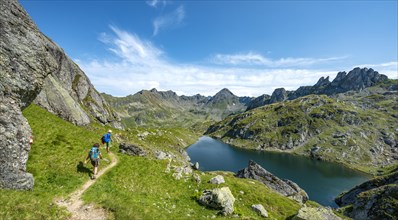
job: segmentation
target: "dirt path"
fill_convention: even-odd
[[[71,220],[103,220],[107,219],[106,211],[91,204],[87,204],[85,205],[81,198],[82,194],[92,185],[95,183],[98,178],[100,178],[103,174],[116,165],[118,161],[116,157],[112,152],[109,155],[111,159],[111,164],[104,168],[100,170],[97,174],[97,179],[87,181],[82,187],[69,195],[67,199],[62,198],[55,201],[58,205],[62,207],[66,207],[68,211],[72,214]],[[101,163],[104,164],[104,162]]]

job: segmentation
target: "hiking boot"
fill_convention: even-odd
[[[92,180],[96,179],[96,176],[94,174],[91,178]]]

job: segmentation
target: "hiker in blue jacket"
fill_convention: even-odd
[[[102,155],[99,150],[99,144],[97,143],[95,143],[89,152],[89,153],[84,162],[84,164],[86,164],[88,159],[90,159],[93,166],[93,174],[92,179],[95,179],[97,174],[100,158],[102,159],[103,158]]]
[[[106,144],[106,149],[107,153],[109,153],[109,149],[111,146],[112,139],[111,136],[112,130],[108,130],[108,133],[104,134],[102,138],[103,145],[104,144]]]

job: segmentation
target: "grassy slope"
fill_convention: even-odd
[[[279,148],[283,145],[287,145],[290,140],[300,142],[301,134],[308,132],[306,140],[298,144],[292,151],[300,154],[309,156],[310,149],[314,146],[322,147],[318,153],[321,158],[325,160],[337,161],[353,168],[372,173],[384,165],[385,159],[384,154],[374,155],[368,150],[376,145],[384,147],[385,151],[389,149],[381,140],[381,130],[398,135],[396,128],[398,121],[393,115],[398,115],[398,102],[396,97],[375,94],[364,97],[345,97],[346,101],[340,102],[335,99],[324,96],[311,95],[291,101],[264,106],[236,116],[229,117],[213,126],[215,128],[210,135],[217,137],[236,146],[255,149],[264,144],[266,149],[270,150]],[[335,133],[349,134],[347,138],[341,138],[332,137]],[[367,110],[357,107],[357,103],[362,103],[371,106]],[[239,132],[244,134],[239,136]]]
[[[185,179],[175,180],[170,173],[165,172],[167,161],[161,161],[147,158],[137,157],[132,157],[121,155],[120,159],[122,162],[105,177],[102,179],[83,196],[85,200],[91,202],[98,202],[104,207],[115,212],[115,217],[119,219],[186,219],[190,217],[195,219],[208,218],[213,216],[217,216],[217,210],[207,209],[197,203],[196,199],[200,196],[200,192],[205,189],[212,189],[218,186],[206,183],[208,180],[216,175],[216,173],[208,173],[201,175],[202,184],[197,184],[193,178],[189,177]],[[252,219],[259,218],[259,216],[251,210],[251,205],[261,203],[268,210],[271,219],[284,219],[295,214],[299,208],[298,204],[273,192],[261,183],[256,181],[244,179],[239,179],[232,176],[232,173],[219,173],[224,175],[226,183],[218,187],[228,186],[235,197],[235,214]],[[245,194],[240,194],[241,190]]]
[[[33,130],[34,139],[27,166],[27,171],[33,174],[35,178],[35,188],[31,191],[22,191],[0,190],[0,219],[55,219],[64,218],[66,213],[57,207],[53,202],[53,197],[65,196],[89,179],[88,175],[89,169],[79,165],[79,162],[85,157],[93,142],[98,142],[100,134],[88,130],[84,128],[78,127],[59,118],[34,105],[30,105],[23,113],[28,120]]]
[[[119,219],[144,218],[186,218],[188,214],[196,218],[215,215],[216,211],[207,209],[197,204],[195,199],[201,190],[215,187],[206,183],[209,178],[216,174],[207,174],[201,175],[203,184],[199,185],[190,178],[186,180],[174,180],[171,173],[165,173],[167,161],[161,161],[153,159],[152,152],[158,149],[176,154],[181,149],[193,143],[198,136],[181,128],[152,129],[136,128],[127,133],[118,131],[114,133],[115,139],[127,139],[131,142],[141,146],[149,152],[149,156],[144,158],[134,157],[118,154],[120,163],[95,184],[84,196],[84,200],[99,203],[108,210],[114,212],[115,217]],[[99,125],[91,125],[87,127],[78,127],[64,121],[35,105],[32,105],[23,111],[33,130],[35,141],[29,156],[27,170],[35,176],[35,188],[31,191],[16,191],[0,189],[0,219],[64,219],[69,215],[65,210],[58,207],[53,203],[53,199],[65,196],[75,190],[88,180],[91,166],[86,167],[79,165],[90,148],[91,144],[98,141],[107,128]],[[299,209],[298,205],[290,200],[272,192],[260,183],[248,180],[234,178],[230,173],[225,175],[227,184],[231,189],[237,201],[235,203],[236,213],[248,217],[257,218],[256,214],[249,209],[252,204],[261,203],[269,212],[272,218],[281,219],[294,214]],[[140,140],[137,135],[146,131],[150,134]],[[244,196],[238,192],[243,190]],[[117,151],[114,147],[111,151]]]

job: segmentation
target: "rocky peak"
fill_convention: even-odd
[[[214,98],[233,98],[238,97],[234,95],[231,91],[226,88],[223,88],[223,89],[219,91],[219,92],[215,94]]]
[[[329,77],[330,76],[325,77],[327,78],[321,77],[318,81],[314,86],[315,87],[320,87],[325,86],[330,84]]]
[[[248,106],[259,107],[267,104],[271,104],[277,102],[281,102],[287,100],[291,100],[308,95],[313,94],[317,94],[334,95],[339,93],[343,93],[349,91],[359,91],[365,88],[376,85],[377,83],[382,82],[388,80],[388,77],[375,71],[371,68],[362,68],[356,67],[347,74],[346,71],[338,72],[336,78],[331,82],[329,81],[329,77],[321,77],[318,81],[314,86],[303,86],[299,87],[296,91],[287,91],[283,88],[279,88],[274,91],[269,102],[268,103],[264,102],[262,105],[258,105],[258,101],[256,97],[257,104],[249,103]],[[248,108],[249,110],[253,108]]]
[[[280,102],[286,100],[287,98],[287,93],[285,89],[283,88],[278,88],[277,90],[276,88],[271,96],[270,101],[269,103],[271,104],[276,102]]]

